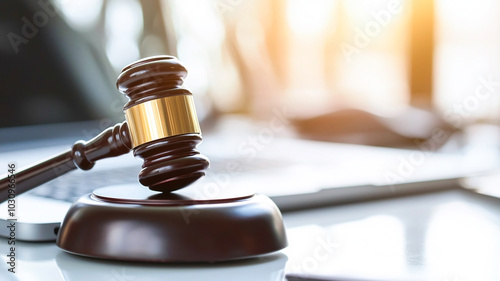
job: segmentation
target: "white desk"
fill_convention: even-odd
[[[0,252],[2,260],[0,267],[0,280],[19,280],[23,281],[46,280],[54,281],[65,280],[75,281],[188,280],[283,280],[285,272],[297,271],[321,273],[327,271],[344,275],[391,276],[398,280],[405,277],[412,277],[417,280],[459,281],[500,280],[500,201],[458,190],[423,195],[288,213],[284,215],[290,246],[281,252],[261,258],[229,263],[180,265],[138,264],[98,260],[78,257],[62,252],[52,243],[17,243],[18,265],[16,274],[8,273],[5,261],[8,247],[6,239],[0,239]]]

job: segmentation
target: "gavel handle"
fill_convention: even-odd
[[[88,170],[92,168],[97,160],[105,158],[117,156],[128,153],[130,150],[131,144],[127,122],[123,122],[107,129],[88,142],[78,141],[69,150],[49,159],[18,171],[16,170],[10,178],[7,175],[0,179],[0,202],[6,201],[9,197],[9,188],[13,189],[16,195],[21,194],[49,181],[78,168],[84,170]]]

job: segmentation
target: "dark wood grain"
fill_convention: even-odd
[[[203,140],[199,134],[183,134],[153,141],[139,146],[134,149],[134,155],[144,159],[142,169],[139,174],[139,182],[152,190],[166,192],[174,191],[187,186],[205,175],[205,171],[209,165],[208,159],[196,150],[196,146]]]
[[[196,147],[202,140],[201,135],[192,133],[172,136],[152,141],[134,148],[134,155],[143,158],[144,162],[139,177],[140,183],[155,191],[170,192],[187,186],[205,175],[205,171],[209,166],[209,160],[197,151]],[[157,56],[140,60],[124,67],[117,80],[117,89],[129,98],[129,102],[124,106],[124,110],[141,103],[151,100],[177,95],[193,95],[190,91],[182,87],[183,81],[187,74],[187,70],[174,56]]]
[[[187,75],[187,70],[175,57],[169,56],[157,56],[140,60],[125,67],[117,79],[117,89],[130,99],[124,107],[125,110],[133,106],[147,101],[175,95],[193,95],[190,91],[182,87],[183,80]]]
[[[169,195],[153,199],[158,193],[145,189],[138,196],[135,190],[141,187],[132,185],[107,187],[97,190],[93,193],[82,197],[72,205],[61,226],[56,244],[63,250],[70,253],[94,258],[141,262],[214,262],[235,260],[258,256],[278,251],[287,246],[287,238],[280,211],[272,201],[263,195],[241,192],[239,197],[222,193],[213,199],[207,199],[201,195],[196,196],[187,195],[182,197]]]

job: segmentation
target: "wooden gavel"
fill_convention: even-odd
[[[155,191],[170,192],[184,187],[204,176],[209,164],[208,159],[197,151],[196,146],[203,140],[194,105],[192,93],[181,86],[187,74],[186,68],[173,56],[157,56],[140,60],[125,67],[117,79],[118,90],[130,99],[123,107],[126,121],[107,129],[88,142],[78,141],[68,150],[47,160],[18,171],[15,175],[15,194],[20,194],[78,168],[84,170],[90,170],[98,160],[128,153],[132,149],[135,156],[141,157],[144,161],[138,177],[141,184]],[[8,200],[9,178],[5,177],[0,180],[0,202]]]

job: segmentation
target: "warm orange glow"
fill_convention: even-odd
[[[427,65],[432,64],[433,79],[422,78],[417,82],[410,74],[410,49],[426,46],[425,42],[410,42],[412,4],[411,0],[345,0],[329,1],[285,0],[229,1],[214,1],[212,6],[194,1],[164,1],[174,18],[179,55],[192,71],[189,82],[196,88],[195,92],[211,93],[217,108],[224,112],[247,110],[259,115],[285,103],[295,114],[307,116],[343,108],[357,108],[383,115],[393,115],[403,110],[409,105],[411,90],[428,88],[434,95],[434,101],[441,111],[445,112],[474,92],[480,78],[498,77],[500,34],[499,8],[497,1],[487,0],[478,5],[469,1],[435,0],[436,26],[429,22],[426,11],[432,12],[433,1],[428,0],[413,22],[434,30],[436,47]],[[470,114],[471,118],[500,117],[500,99],[493,96]],[[414,87],[410,82],[428,84],[423,87]]]

